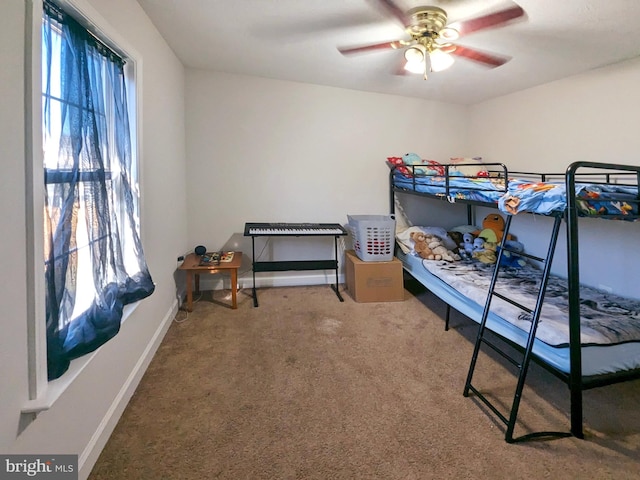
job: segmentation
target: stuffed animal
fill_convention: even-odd
[[[458,252],[463,259],[470,260],[472,256],[474,249],[474,243],[475,237],[470,233],[464,233],[462,236],[463,240],[460,244],[459,252]],[[479,245],[482,246],[484,242],[480,238]]]
[[[402,159],[404,164],[409,171],[416,174],[420,175],[426,173],[422,166],[425,163],[419,155],[414,153],[408,153],[403,155]]]
[[[491,213],[484,218],[482,224],[482,229],[471,232],[477,237],[481,237],[485,239],[485,241],[496,243],[500,243],[504,234],[505,221],[502,216],[496,213]],[[514,238],[509,234],[506,238],[510,240]]]
[[[412,153],[407,153],[402,158],[403,163],[409,171],[413,171],[417,174],[436,176],[444,176],[445,172],[445,168],[439,163],[433,160],[423,160],[418,154]]]
[[[460,248],[462,243],[464,242],[463,233],[456,231],[446,231],[447,235],[453,242],[456,246],[455,248],[451,248],[451,250],[455,253],[460,253]]]
[[[473,258],[483,263],[491,264],[497,261],[497,252],[498,243],[485,241],[482,246],[482,248],[474,249]],[[477,237],[481,239],[483,237]]]
[[[418,154],[414,153],[407,153],[402,156],[402,159],[405,165],[419,165],[423,163],[422,159]]]
[[[475,253],[479,253],[483,251],[484,251],[484,246],[485,242],[484,238],[480,237],[474,237],[472,244],[472,254]]]
[[[518,254],[524,252],[524,245],[520,242],[513,240],[506,240],[505,245],[507,248],[503,251],[500,262],[501,266],[517,268],[523,268],[527,263],[526,259]],[[499,246],[498,249],[499,252]]]
[[[425,236],[429,247],[433,253],[437,256],[441,256],[441,259],[450,262],[460,260],[461,258],[459,255],[448,249],[446,247],[443,243],[442,239],[434,235],[427,234]]]
[[[424,259],[431,260],[441,260],[442,256],[433,252],[429,246],[427,239],[427,237],[424,233],[419,231],[414,231],[416,232],[411,232],[410,237],[413,242],[414,246],[414,250],[417,255]]]

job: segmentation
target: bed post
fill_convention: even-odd
[[[582,162],[574,162],[567,168],[566,179],[567,207],[566,215],[567,231],[567,241],[568,283],[569,295],[568,299],[569,307],[570,370],[569,377],[571,421],[571,433],[578,438],[584,438],[583,429],[582,366],[580,324],[580,293],[577,209],[575,191],[575,171],[582,166]]]
[[[390,169],[389,178],[389,190],[390,210],[390,214],[395,214],[395,198],[394,185],[393,178],[395,169],[396,168],[392,166]]]
[[[448,331],[449,329],[450,317],[451,307],[447,302],[446,307],[446,312],[445,327],[445,331]]]

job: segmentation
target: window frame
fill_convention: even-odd
[[[27,311],[28,400],[24,403],[21,412],[32,416],[42,411],[49,409],[87,365],[100,349],[72,361],[68,370],[60,378],[50,381],[47,377],[47,357],[45,315],[44,234],[44,203],[45,179],[44,158],[42,150],[42,30],[43,0],[27,0],[25,4],[26,25],[25,36],[25,156],[26,189]],[[138,187],[137,204],[140,226],[140,237],[143,238],[143,213],[142,142],[142,56],[85,0],[55,0],[59,5],[106,45],[127,60],[124,69],[126,81],[131,143],[132,167],[135,171]],[[137,306],[137,302],[125,306],[122,320],[123,324]]]

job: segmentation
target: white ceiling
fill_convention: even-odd
[[[395,75],[403,57],[400,50],[379,51],[353,56],[342,56],[335,47],[376,43],[407,38],[400,23],[383,12],[374,0],[137,0],[184,65],[193,68],[251,75],[366,91],[401,95],[461,104],[471,104],[631,58],[640,55],[640,0],[516,0],[527,13],[527,19],[495,29],[473,33],[458,40],[459,44],[511,57],[509,62],[495,69],[487,68],[459,57],[449,70],[430,74],[426,81],[419,75]],[[486,14],[510,5],[503,0],[395,0],[404,10],[421,5],[439,6],[448,12],[449,23]]]

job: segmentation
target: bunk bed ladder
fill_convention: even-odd
[[[479,328],[463,394],[467,398],[472,391],[506,426],[505,440],[510,443],[543,437],[561,437],[572,436],[567,432],[535,432],[517,438],[513,437],[518,411],[526,377],[532,356],[532,350],[550,272],[554,252],[562,219],[562,216],[556,216],[552,230],[546,258],[541,258],[527,254],[523,255],[539,262],[543,267],[537,299],[533,310],[495,291],[500,268],[500,261],[504,250],[509,250],[505,245],[511,224],[512,216],[508,215],[506,219],[503,239],[490,285]],[[493,405],[490,400],[472,385],[472,379],[482,343],[500,355],[515,366],[519,372],[516,389],[508,418]],[[487,320],[490,310],[492,297],[497,297],[517,307],[531,315],[531,325],[521,362],[515,358],[485,337]]]

